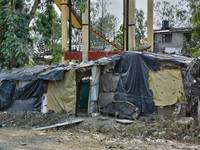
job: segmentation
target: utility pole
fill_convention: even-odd
[[[72,12],[71,7],[71,0],[68,0],[69,5],[68,3],[69,7],[69,52],[71,52],[71,35],[72,37],[71,33],[72,34],[71,26],[72,28],[71,23],[71,10]]]
[[[103,0],[102,1],[102,14],[101,27],[101,34],[103,37]],[[103,51],[104,49],[104,41],[102,39]]]

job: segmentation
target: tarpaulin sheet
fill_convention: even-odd
[[[0,81],[5,80],[15,81],[17,80],[26,81],[33,80],[37,80],[37,75],[48,68],[50,66],[41,66],[38,65],[34,66],[27,66],[19,68],[14,68],[11,70],[2,70],[0,73]]]
[[[90,83],[90,88],[91,86],[90,90],[91,88],[89,95],[90,95],[88,105],[89,105],[88,110],[88,115],[95,112],[98,98],[99,92],[99,87],[100,77],[101,67],[99,66],[93,66],[92,69],[92,79]]]
[[[12,82],[8,81],[4,81],[0,82],[0,111],[2,111],[9,108],[11,105],[13,101],[13,96],[15,88],[15,86]]]
[[[184,80],[184,86],[186,98],[187,104],[187,113],[191,113],[191,116],[195,119],[199,118],[198,117],[198,99],[199,95],[197,91],[198,91],[198,84],[196,80],[199,76],[200,65],[200,61],[192,61],[189,66],[185,70],[183,67],[182,72]]]
[[[153,93],[153,101],[154,101],[156,106],[169,106],[175,104],[178,100],[180,103],[181,104],[185,104],[185,96],[183,82],[181,71],[176,69],[166,69],[155,72],[154,72],[150,70],[149,73],[149,89],[151,89]]]
[[[36,80],[38,81],[34,81],[29,84],[26,85],[22,88],[16,87],[15,92],[13,96],[13,98],[15,101],[18,100],[24,100],[24,102],[26,103],[25,101],[27,101],[31,98],[33,98],[34,99],[33,104],[33,108],[32,106],[31,111],[34,110],[36,111],[41,110],[42,98],[43,93],[45,93],[46,92],[47,82],[46,82],[42,80]]]
[[[50,70],[44,71],[46,72],[41,73],[38,75],[38,79],[49,80],[49,81],[56,80],[62,80],[64,75],[65,69],[64,71],[64,67],[58,67]]]
[[[26,82],[25,86],[21,87],[17,85],[19,84],[17,82],[5,81],[0,82],[0,111],[6,110],[15,111],[13,112],[25,111],[29,110],[30,111],[37,111],[41,110],[42,98],[42,94],[46,92],[47,86],[47,81],[39,80],[31,82],[29,84]]]
[[[13,105],[8,110],[13,112],[16,113],[24,111],[32,111],[35,99],[33,98],[31,98],[25,101],[23,100],[18,100],[14,101]]]
[[[149,55],[131,52],[129,53],[122,53],[122,56],[119,55],[112,57],[113,61],[114,67],[113,73],[116,75],[120,75],[120,78],[117,89],[115,93],[114,100],[117,101],[126,101],[130,102],[136,106],[144,113],[154,113],[156,108],[155,109],[155,105],[153,101],[153,96],[152,92],[149,88],[148,80],[149,76],[149,74],[148,76],[149,70],[156,71],[159,69],[159,63],[157,58]]]
[[[100,111],[105,115],[110,115],[119,116],[119,118],[124,119],[132,119],[132,120],[137,118],[140,113],[140,110],[134,105],[128,102],[125,102],[115,101],[113,102],[112,102],[100,108]]]
[[[101,74],[100,80],[100,82],[101,80],[100,85],[103,90],[103,92],[107,92],[106,93],[110,92],[114,92],[116,91],[120,76],[115,76],[111,73],[107,73],[105,74]]]
[[[62,80],[63,78],[65,68],[64,67],[48,66],[41,65],[38,65],[34,66],[27,66],[19,68],[14,68],[11,70],[0,70],[0,82],[5,80],[16,81],[26,81],[42,79],[45,80]]]
[[[52,110],[57,113],[60,113],[65,112],[65,108],[68,113],[75,114],[76,100],[76,83],[75,79],[76,73],[75,75],[75,70],[65,72],[63,80],[55,81],[57,82],[51,81],[49,81],[47,95],[47,106],[48,110]]]

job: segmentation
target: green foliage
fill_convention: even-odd
[[[115,44],[118,46],[122,46],[123,44],[123,24],[122,24],[116,33],[115,37],[114,38],[117,43]]]
[[[62,61],[62,57],[65,51],[65,49],[62,49],[62,48],[61,44],[56,43],[52,43],[52,44],[45,47],[51,54],[51,58],[47,59],[46,60],[47,63],[50,64],[60,63]]]
[[[144,12],[141,8],[140,10],[136,9],[135,12],[135,42],[139,44],[136,44],[136,48],[134,49],[139,49],[139,47],[140,39],[144,39],[147,37],[145,36],[147,25],[147,21],[146,21],[144,16]],[[118,46],[122,46],[123,44],[123,24],[122,24],[116,33],[115,37],[115,41],[116,41]]]
[[[48,44],[50,43],[49,39],[50,39],[53,33],[52,33],[53,31],[52,30],[53,24],[57,15],[54,9],[53,4],[53,0],[49,0],[48,4],[47,2],[46,4],[45,11],[41,11],[39,10],[34,17],[33,24],[31,28],[32,32],[33,30],[36,35],[38,33],[41,37],[41,39],[39,39],[45,43],[43,44]]]
[[[119,19],[114,15],[107,12],[107,6],[111,4],[109,0],[98,0],[94,2],[91,2],[91,25],[94,30],[101,34],[103,34],[103,36],[110,40],[113,40],[114,34],[117,28],[118,22],[119,24]],[[93,33],[91,31],[90,38],[90,43],[92,47],[103,46],[103,45],[105,46],[109,44],[103,41],[103,40]]]
[[[18,0],[13,1],[7,0],[1,0],[0,3],[0,44],[0,50],[1,48],[0,57],[0,64],[1,68],[9,68],[12,59],[16,61],[16,66],[23,66],[28,63],[28,55],[30,55],[30,47],[33,46],[33,41],[30,32],[34,31],[38,33],[42,37],[42,41],[46,44],[50,43],[48,39],[52,36],[52,28],[54,15],[53,8],[53,0],[48,0],[40,2],[35,0],[34,4],[38,4],[39,5],[34,5],[38,11],[37,19],[35,21],[36,26],[29,27],[30,23],[35,12],[32,12],[30,7],[34,3],[28,1]]]
[[[141,43],[136,43],[135,46],[136,51],[137,50],[145,48],[145,46],[140,44]]]
[[[120,51],[118,49],[114,48],[113,47],[112,51]]]
[[[35,62],[31,62],[27,64],[24,65],[27,66],[31,66],[36,65]]]
[[[154,5],[155,17],[154,23],[157,28],[161,28],[162,26],[162,21],[165,20],[169,20],[169,23],[170,27],[185,27],[192,26],[192,12],[195,12],[196,10],[196,5],[198,4],[199,0],[180,0],[177,5],[173,5],[168,1],[158,2]]]
[[[141,39],[145,39],[146,37],[145,35],[147,27],[147,21],[144,16],[144,12],[141,8],[140,10],[136,9],[135,12],[135,16],[136,14],[135,19],[135,42],[138,43],[139,43]]]
[[[25,64],[28,60],[28,54],[26,49],[24,45],[24,43],[28,38],[28,30],[29,30],[27,25],[28,23],[27,18],[26,20],[27,15],[21,12],[24,4],[24,2],[20,0],[12,1],[12,3],[9,2],[9,0],[1,0],[0,3],[0,67],[3,68],[9,68],[10,63],[11,59],[15,59],[17,62],[17,66],[21,66]]]
[[[197,58],[200,54],[200,43],[193,39],[197,39],[195,38],[191,39],[191,41],[190,42],[186,41],[185,37],[183,40],[183,47],[185,51],[185,53],[191,56],[192,57]]]
[[[194,28],[195,32],[194,32],[196,37],[199,38],[200,38],[200,2],[199,4],[196,8],[196,10],[197,11],[193,12],[193,16]]]
[[[185,38],[184,40],[184,44],[183,46],[187,54],[188,54],[192,57],[196,58],[200,56],[200,41],[199,43],[200,39],[200,4],[198,5],[197,5],[196,9],[193,10],[192,14],[193,20],[194,30],[193,35],[191,41],[187,42]]]
[[[77,5],[75,6],[79,6],[77,7],[82,11],[80,12],[84,12],[87,5],[87,2],[86,4],[87,0],[71,0]]]

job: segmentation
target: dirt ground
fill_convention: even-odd
[[[145,126],[146,122],[144,118],[138,120],[134,120],[134,124],[127,125],[116,123],[115,117],[108,117],[106,121],[98,120],[102,117],[86,117],[84,122],[70,127],[62,127],[58,129],[39,131],[32,130],[32,126],[27,126],[17,125],[19,126],[7,125],[6,127],[0,128],[0,150],[67,150],[96,150],[113,149],[136,150],[156,150],[173,150],[177,149],[186,150],[196,150],[200,149],[200,145],[185,141],[179,142],[174,138],[170,140],[163,139],[159,139],[159,137],[149,136],[145,136],[146,131],[141,130],[140,128],[134,128],[139,130],[137,131],[131,129],[135,126]],[[156,121],[156,120],[151,122],[152,128]],[[141,132],[141,134],[136,134],[136,132]],[[153,132],[154,134],[157,132]]]

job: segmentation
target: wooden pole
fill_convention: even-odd
[[[68,41],[67,36],[67,12],[68,14],[67,9],[67,2],[66,0],[62,0],[61,6],[62,14],[62,49],[66,49],[64,50],[67,51],[67,44],[68,46],[67,41]],[[67,60],[64,59],[64,55],[62,58],[62,63],[67,64]]]
[[[135,0],[129,0],[129,15],[128,19],[129,17],[129,20],[128,29],[129,27],[128,32],[129,30],[128,38],[129,42],[128,43],[128,50],[132,51],[133,50],[135,49]]]
[[[153,0],[148,0],[148,16],[147,20],[148,18],[147,23],[147,45],[150,46],[151,46],[151,48],[152,52],[154,48],[153,45]]]
[[[88,2],[89,0],[87,2],[87,7],[85,8],[85,12],[83,13],[82,20],[82,36],[83,42],[82,57],[82,61],[85,62],[83,61],[88,61],[88,57],[89,45],[89,10],[88,12],[89,6],[89,2]]]

